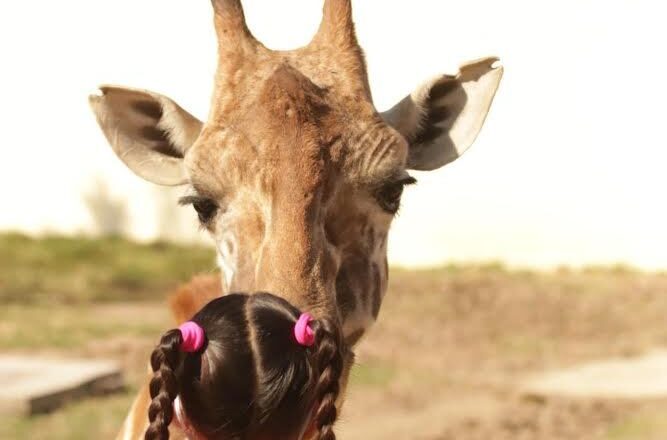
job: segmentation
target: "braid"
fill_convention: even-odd
[[[179,393],[179,381],[175,372],[179,369],[180,347],[182,336],[179,329],[169,331],[163,335],[158,346],[153,351],[151,357],[151,364],[154,374],[150,382],[150,395],[152,399],[148,412],[150,424],[145,434],[144,440],[169,440],[169,426],[173,417],[173,402]]]
[[[316,398],[319,404],[315,414],[316,426],[319,432],[319,440],[335,440],[336,437],[332,427],[338,417],[336,403],[340,388],[339,383],[343,367],[343,362],[341,348],[342,343],[340,333],[337,327],[328,320],[324,319],[312,322],[312,327],[315,333],[317,350],[315,355],[319,377],[317,381],[315,390]]]

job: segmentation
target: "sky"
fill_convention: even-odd
[[[416,174],[419,184],[408,189],[390,237],[390,262],[404,266],[426,266],[452,262],[502,261],[513,266],[547,268],[563,265],[627,264],[648,269],[667,269],[667,143],[664,138],[667,65],[664,55],[667,31],[662,22],[666,12],[660,1],[632,0],[495,1],[491,0],[444,1],[440,0],[386,1],[356,0],[354,13],[359,39],[366,52],[372,90],[378,110],[386,110],[430,76],[455,72],[458,64],[487,55],[498,55],[506,71],[486,124],[474,146],[458,161],[437,171]],[[44,1],[0,3],[0,114],[2,137],[0,230],[18,230],[30,233],[93,233],[97,230],[88,205],[101,192],[126,212],[128,234],[143,241],[162,236],[183,240],[204,240],[191,211],[175,207],[180,189],[164,190],[137,178],[111,153],[87,106],[87,97],[99,84],[110,83],[150,89],[169,96],[202,120],[207,117],[216,53],[209,0]],[[245,0],[246,15],[252,32],[270,48],[287,49],[307,44],[320,22],[321,0]]]

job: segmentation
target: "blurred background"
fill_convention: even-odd
[[[497,54],[505,67],[505,76],[479,139],[464,157],[436,173],[416,173],[420,184],[408,189],[390,237],[391,284],[377,327],[362,345],[341,429],[341,438],[505,439],[667,439],[666,401],[660,398],[627,400],[524,396],[516,391],[515,383],[535,373],[604,358],[632,357],[667,346],[667,187],[664,103],[667,98],[664,5],[650,0],[468,1],[354,2],[358,37],[366,52],[372,90],[378,110],[386,110],[424,80],[436,74],[455,72],[461,62]],[[150,347],[170,322],[164,302],[167,292],[196,273],[216,271],[213,253],[191,210],[176,205],[182,190],[160,188],[135,177],[112,153],[87,106],[87,97],[101,83],[129,85],[165,93],[202,120],[207,116],[216,51],[209,1],[158,0],[50,1],[0,3],[0,116],[4,146],[0,169],[0,352],[118,359],[127,375],[128,389],[122,393],[72,404],[46,416],[9,418],[0,425],[0,438],[109,438],[116,432],[140,381]],[[287,49],[307,44],[321,21],[320,0],[245,0],[247,20],[255,35],[272,49]],[[416,319],[429,336],[413,333]]]

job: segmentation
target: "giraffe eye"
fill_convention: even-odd
[[[216,212],[218,207],[212,200],[208,199],[204,199],[193,203],[193,206],[198,215],[199,219],[202,224],[206,224],[212,219]]]
[[[397,181],[390,182],[382,186],[376,193],[376,199],[382,209],[391,214],[396,214],[399,210],[402,193],[405,186],[416,183],[416,181],[413,177],[407,176],[407,177]]]
[[[213,199],[196,196],[188,196],[180,199],[178,204],[185,205],[192,205],[198,216],[200,222],[204,225],[208,224],[216,214],[218,209],[217,203]]]

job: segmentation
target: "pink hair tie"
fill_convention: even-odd
[[[179,327],[182,337],[181,350],[190,353],[199,351],[203,347],[205,339],[205,334],[203,328],[196,323],[191,321],[187,321]]]
[[[300,345],[308,347],[312,346],[315,342],[315,336],[313,331],[310,327],[309,324],[313,319],[311,315],[307,313],[302,313],[299,318],[294,327],[294,335],[297,341]]]

